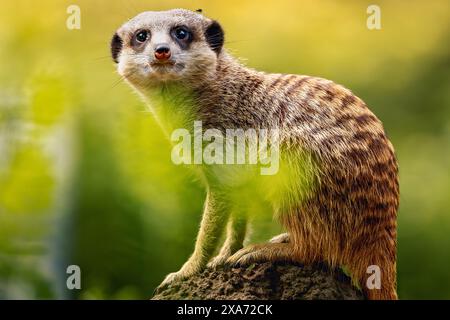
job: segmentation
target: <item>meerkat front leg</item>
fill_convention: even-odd
[[[172,273],[166,276],[165,280],[160,284],[159,289],[174,281],[186,278],[200,271],[205,268],[208,261],[209,261],[215,250],[229,216],[229,202],[221,191],[209,190],[207,196],[203,215],[193,254],[178,272]]]
[[[243,247],[243,240],[244,242],[247,226],[247,217],[245,212],[237,211],[233,211],[231,215],[230,220],[227,227],[227,235],[224,243],[218,255],[212,259],[212,262],[208,263],[208,267],[215,268],[221,265],[225,264],[227,259]]]

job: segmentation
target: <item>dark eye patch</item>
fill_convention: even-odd
[[[138,50],[144,48],[146,43],[148,42],[151,37],[151,34],[149,30],[145,29],[141,29],[134,32],[134,33],[131,38],[130,45],[136,50]]]
[[[177,26],[172,29],[170,33],[175,42],[184,50],[188,48],[190,44],[193,40],[194,36],[191,30],[185,26]]]
[[[111,54],[114,62],[117,63],[118,63],[118,57],[122,49],[123,45],[123,41],[121,37],[116,33],[115,33],[111,41],[110,48],[111,46]]]
[[[140,43],[143,43],[148,40],[149,35],[148,31],[144,30],[143,30],[139,32],[138,32],[135,37],[136,41]]]

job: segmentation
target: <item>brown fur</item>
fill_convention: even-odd
[[[295,140],[304,148],[312,151],[318,158],[321,165],[320,186],[307,201],[278,215],[290,235],[294,259],[306,263],[325,261],[332,265],[346,265],[362,288],[366,288],[366,268],[371,265],[379,265],[382,271],[382,290],[365,290],[369,299],[396,299],[396,214],[398,206],[399,192],[397,177],[397,165],[392,145],[388,140],[380,122],[360,99],[344,88],[329,81],[317,78],[287,75],[267,75],[244,68],[225,59],[219,59],[217,77],[198,94],[208,96],[209,104],[202,108],[202,119],[213,127],[235,127],[282,126],[290,140]]]
[[[276,215],[289,234],[289,240],[245,248],[236,252],[242,245],[245,222],[235,223],[231,216],[226,244],[214,261],[240,263],[269,259],[299,261],[303,263],[327,262],[330,266],[345,266],[370,299],[396,299],[396,215],[399,199],[399,189],[397,175],[397,164],[392,145],[387,138],[381,123],[366,106],[364,102],[345,88],[330,81],[314,77],[282,74],[267,74],[244,67],[222,50],[214,55],[200,53],[205,61],[205,70],[196,66],[192,72],[187,71],[175,81],[188,91],[194,105],[194,118],[203,121],[205,128],[281,128],[282,143],[286,150],[305,150],[311,154],[320,169],[317,173],[318,186],[302,201],[296,202],[291,200],[289,193],[297,190],[286,192],[286,199],[274,204]],[[201,240],[215,224],[210,224],[206,212],[197,244],[196,252],[180,272],[184,275],[204,267],[218,243],[211,239],[206,247]],[[371,265],[378,265],[381,269],[381,290],[366,288],[367,268]],[[205,27],[212,21],[195,13],[183,11],[182,19],[200,29]],[[131,77],[125,77],[144,96],[152,101],[152,94],[146,88],[161,86]],[[195,50],[205,50],[205,46],[193,43],[190,54],[197,56]],[[223,228],[228,216],[224,214],[217,229]],[[169,11],[166,15],[169,22],[174,13]],[[130,31],[123,26],[122,37]],[[215,207],[222,197],[218,196],[214,199]],[[198,33],[198,41],[206,41]],[[205,212],[213,206],[209,201]],[[131,25],[139,25],[139,20]],[[236,230],[232,225],[240,225]]]

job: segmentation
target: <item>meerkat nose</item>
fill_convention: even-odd
[[[163,61],[169,59],[171,55],[170,49],[167,45],[163,44],[159,45],[155,48],[155,58],[158,60]]]

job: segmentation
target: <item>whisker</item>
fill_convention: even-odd
[[[109,91],[115,88],[120,84],[125,81],[127,75],[123,76],[120,76],[119,79],[114,81],[112,85],[108,88],[108,92]]]

